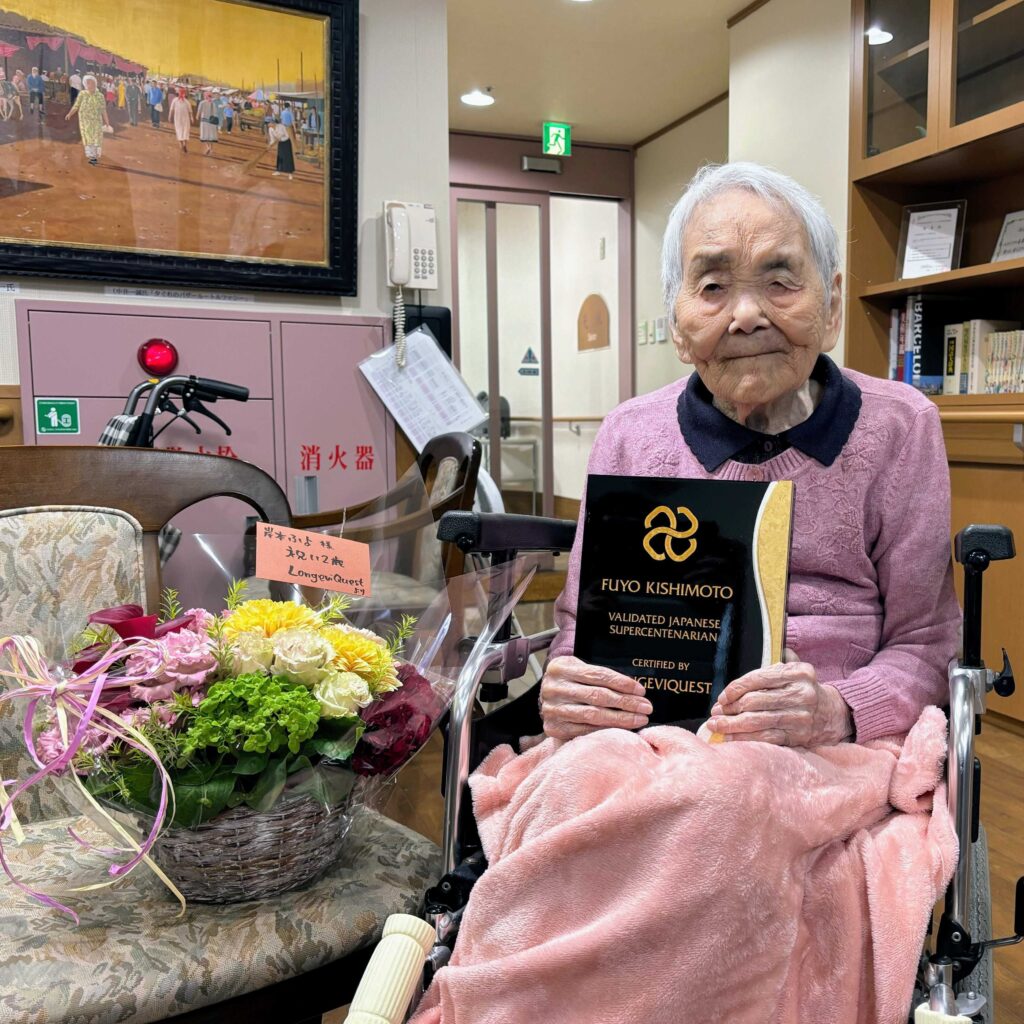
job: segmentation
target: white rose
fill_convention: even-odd
[[[272,674],[286,676],[311,688],[321,681],[330,671],[329,666],[335,655],[333,646],[321,635],[305,628],[293,628],[279,631],[271,638],[273,650]]]
[[[275,652],[271,640],[260,631],[246,631],[238,634],[232,642],[233,658],[233,671],[238,675],[252,673],[268,673]]]
[[[358,674],[351,672],[334,673],[327,676],[316,685],[313,692],[320,704],[322,717],[327,718],[350,717],[357,714],[360,708],[369,704],[373,698],[366,683]]]

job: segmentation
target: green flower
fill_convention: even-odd
[[[273,753],[285,746],[293,754],[298,753],[303,742],[315,734],[320,716],[320,703],[305,686],[283,677],[268,677],[257,674],[245,674],[213,684],[201,704],[197,707],[183,739],[182,760],[186,760],[198,751],[211,750],[236,757],[244,753]]]

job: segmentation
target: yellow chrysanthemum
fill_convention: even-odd
[[[396,688],[399,684],[393,659],[387,647],[359,631],[347,629],[342,626],[332,626],[325,629],[323,634],[335,650],[334,666],[341,672],[354,672],[365,680],[374,694]]]
[[[319,629],[322,621],[310,608],[289,602],[282,602],[265,599],[256,599],[241,603],[225,621],[224,628],[225,635],[229,639],[243,632],[261,632],[268,638],[280,630],[296,628],[308,628]]]

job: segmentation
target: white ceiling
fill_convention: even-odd
[[[568,0],[448,0],[449,127],[459,130],[538,136],[545,119],[572,123],[574,141],[633,144],[728,89],[728,18],[747,5],[745,0],[595,0],[585,3]],[[469,107],[459,101],[463,92],[491,86],[497,102],[486,108]]]

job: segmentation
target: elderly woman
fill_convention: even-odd
[[[95,166],[100,158],[104,129],[110,130],[110,125],[105,97],[99,90],[96,77],[92,75],[87,75],[82,79],[83,89],[77,94],[74,104],[65,116],[65,120],[70,120],[72,116],[77,114],[81,139],[88,162]]]
[[[950,566],[948,471],[937,410],[928,399],[905,385],[838,368],[825,354],[835,346],[841,326],[842,297],[837,234],[820,204],[798,182],[750,162],[702,168],[671,212],[663,245],[663,289],[679,358],[695,367],[692,376],[623,404],[605,418],[588,464],[590,473],[732,480],[793,480],[795,493],[787,633],[792,659],[746,675],[730,683],[713,709],[708,728],[729,738],[805,747],[905,733],[927,705],[945,702],[947,664],[957,645],[959,619]],[[652,709],[638,681],[572,657],[580,560],[578,542],[555,614],[560,630],[540,691],[545,733],[567,740],[605,728],[639,729]]]

